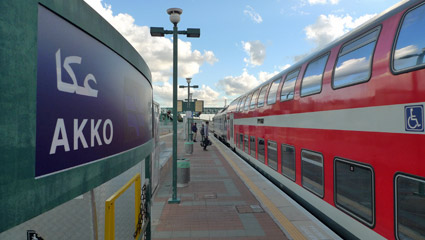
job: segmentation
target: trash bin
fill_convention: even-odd
[[[188,159],[184,158],[182,159],[177,159],[177,187],[187,187],[190,180],[190,162]]]

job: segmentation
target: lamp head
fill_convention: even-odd
[[[198,28],[188,28],[187,31],[187,37],[195,38],[199,38],[200,36],[200,29]]]
[[[180,15],[182,14],[182,9],[178,8],[171,8],[167,9],[167,12],[170,16],[170,20],[174,25],[178,25],[176,24],[179,23],[180,19]]]
[[[150,33],[152,37],[164,37],[165,32],[164,29],[165,28],[157,27],[151,27],[150,29]]]
[[[188,84],[190,84],[192,78],[186,78]]]

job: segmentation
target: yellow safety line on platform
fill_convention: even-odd
[[[290,235],[294,239],[298,240],[307,239],[285,216],[273,203],[246,175],[227,154],[223,149],[216,144],[215,145],[219,151],[223,156],[229,163],[238,174],[243,181],[245,182],[261,201],[271,212],[273,215],[286,230]]]

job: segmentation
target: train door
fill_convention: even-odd
[[[234,118],[234,114],[232,113],[230,113],[229,125],[228,125],[230,129],[229,140],[230,145],[233,146],[234,144],[234,126],[233,122]]]
[[[225,128],[226,134],[226,142],[229,143],[230,141],[230,114],[226,114],[226,124]]]
[[[223,126],[222,133],[223,140],[227,142],[228,131],[227,114],[223,114],[224,122]]]

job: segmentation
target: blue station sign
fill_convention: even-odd
[[[144,75],[123,58],[106,46],[88,34],[44,7],[40,6],[38,18],[38,52],[37,85],[36,162],[35,174],[37,178],[68,170],[80,166],[103,160],[109,157],[135,148],[149,141],[152,137],[152,89],[151,85]]]

